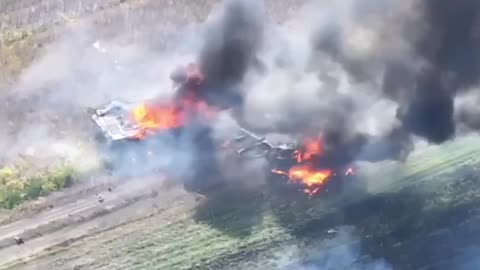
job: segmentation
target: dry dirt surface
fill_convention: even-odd
[[[54,246],[66,245],[72,241],[83,238],[87,235],[137,220],[162,210],[158,203],[160,195],[162,202],[169,202],[177,197],[185,196],[183,191],[176,189],[166,189],[163,184],[163,179],[159,176],[135,179],[135,182],[128,182],[120,183],[110,182],[108,186],[102,185],[93,189],[87,190],[82,194],[73,194],[67,199],[57,201],[50,199],[47,208],[28,214],[4,225],[0,226],[0,255],[3,263],[24,259],[35,255],[39,252]],[[15,246],[14,236],[22,237],[29,245]],[[100,203],[98,195],[105,200]],[[77,188],[77,193],[82,191]]]

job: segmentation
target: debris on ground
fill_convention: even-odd
[[[333,234],[338,232],[334,229],[328,229],[327,232],[329,234]]]
[[[24,244],[24,240],[21,238],[17,236],[15,236],[14,239],[17,245],[20,245]]]
[[[98,202],[103,203],[105,201],[102,195],[98,194],[97,193],[96,197],[98,201]]]

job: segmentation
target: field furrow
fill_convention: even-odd
[[[334,201],[308,200],[304,202],[269,201],[269,207],[263,206],[261,221],[249,229],[249,224],[241,224],[241,220],[257,205],[263,203],[255,200],[247,200],[243,203],[221,209],[212,208],[210,217],[199,220],[194,208],[171,211],[170,214],[160,213],[144,220],[132,223],[77,241],[67,248],[53,249],[24,265],[17,265],[15,269],[28,269],[34,264],[49,266],[66,260],[71,262],[66,268],[60,267],[55,269],[68,269],[73,265],[77,265],[78,269],[219,269],[219,267],[233,267],[261,257],[269,257],[279,246],[286,245],[299,239],[297,234],[303,231],[311,231],[311,227],[318,223],[318,231],[326,231],[324,216],[335,216],[335,211],[355,211],[337,208]],[[476,141],[465,141],[452,146],[447,155],[440,149],[417,157],[418,161],[410,160],[406,165],[404,178],[394,182],[404,181],[404,185],[397,184],[399,189],[408,191],[405,200],[420,185],[428,185],[428,180],[435,181],[430,176],[454,179],[467,161],[469,169],[479,166],[480,144]],[[456,209],[480,200],[480,192],[471,182],[461,189],[443,188],[433,197],[425,201],[422,208],[407,214],[392,217],[391,225],[381,228],[376,228],[380,224],[372,224],[369,217],[356,225],[370,234],[374,229],[376,239],[387,238],[394,244],[392,239],[400,239],[401,227],[417,219],[420,211],[424,223],[417,223],[417,233],[439,222],[436,213],[443,211],[447,205]],[[430,237],[433,233],[404,239],[403,245],[408,246]],[[429,155],[436,157],[434,161],[429,161],[428,167],[419,163],[425,162]],[[443,203],[431,203],[434,198],[443,198]],[[388,177],[388,169],[378,176]],[[443,226],[448,226],[449,222],[443,222]],[[282,223],[289,220],[288,226]],[[464,192],[465,188],[469,190],[468,194]],[[446,158],[441,158],[440,153]]]

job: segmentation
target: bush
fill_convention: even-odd
[[[43,195],[45,195],[45,191],[42,186],[41,180],[36,179],[32,181],[31,181],[27,187],[26,186],[25,192],[26,198],[37,198]]]
[[[39,197],[72,185],[74,181],[75,175],[74,169],[66,165],[65,167],[51,170],[28,177],[22,176],[20,169],[6,168],[0,169],[0,207],[11,209],[15,207],[24,201],[38,198]]]
[[[3,208],[12,209],[16,206],[22,202],[22,197],[19,193],[15,192],[11,192],[11,193],[6,194],[5,199],[2,203]]]

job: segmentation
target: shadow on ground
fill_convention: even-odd
[[[204,223],[231,235],[237,237],[243,237],[251,234],[254,227],[260,224],[263,220],[264,215],[268,212],[272,213],[279,224],[289,230],[294,230],[306,222],[316,217],[325,216],[326,211],[336,211],[336,207],[325,208],[325,196],[329,199],[336,196],[337,193],[331,194],[327,194],[317,197],[309,197],[296,187],[286,183],[284,179],[273,174],[265,184],[253,186],[248,186],[241,183],[229,181],[220,185],[218,179],[215,185],[210,185],[208,189],[204,189],[200,192],[206,197],[204,202],[197,207],[194,217],[196,221]]]
[[[194,217],[197,222],[205,223],[231,236],[238,237],[245,237],[252,233],[254,226],[262,222],[266,203],[265,198],[261,190],[254,190],[250,188],[237,186],[228,186],[205,194],[207,199],[196,208]]]
[[[342,206],[318,216],[303,223],[299,223],[292,228],[292,232],[295,236],[308,242],[321,241],[325,236],[325,230],[346,225],[355,227],[362,242],[362,252],[374,258],[384,258],[396,269],[476,269],[480,264],[473,251],[478,249],[478,245],[480,238],[480,196],[475,196],[480,188],[480,178],[478,174],[468,173],[473,169],[464,167],[448,175],[450,180],[437,185],[435,191],[425,192],[429,188],[427,183],[416,185],[394,193],[386,193],[368,197],[355,203]],[[283,226],[290,226],[285,213],[281,213]]]
[[[470,267],[478,266],[475,250],[479,250],[480,232],[480,177],[473,167],[463,167],[453,172],[441,176],[442,181],[436,183],[434,188],[427,182],[420,182],[396,192],[365,196],[361,199],[353,202],[347,202],[342,197],[328,196],[311,199],[297,192],[282,192],[265,189],[253,189],[234,187],[223,188],[207,194],[207,200],[196,209],[196,219],[235,237],[243,237],[251,234],[255,226],[262,222],[264,213],[271,211],[280,226],[284,227],[298,240],[308,243],[318,243],[331,236],[327,231],[343,226],[354,226],[361,240],[362,252],[372,258],[385,258],[396,269],[478,269]],[[457,268],[463,264],[465,268]]]

